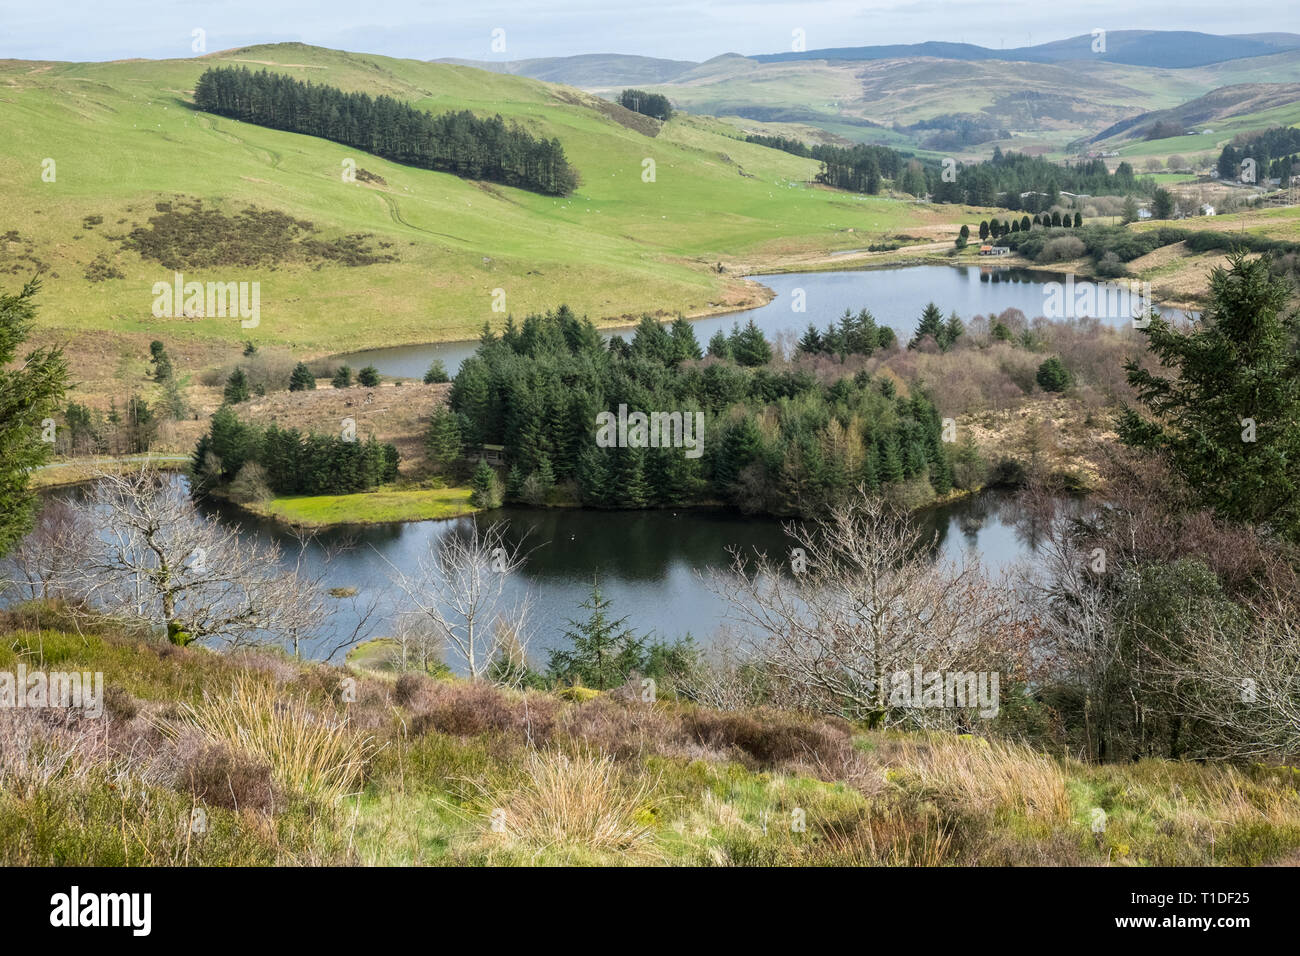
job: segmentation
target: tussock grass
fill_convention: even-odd
[[[906,783],[913,783],[924,793],[952,806],[967,810],[1019,815],[1051,823],[1064,823],[1070,820],[1072,811],[1064,774],[1059,763],[1051,757],[1018,744],[971,737],[937,737],[900,739],[890,746],[888,777],[895,776]]]
[[[277,691],[271,684],[243,675],[236,680],[228,697],[208,695],[198,704],[181,704],[181,723],[191,725],[212,742],[223,743],[269,764],[275,781],[291,791],[333,802],[356,789],[361,783],[366,764],[374,749],[373,740],[356,735],[347,721],[312,707],[305,696]]]
[[[567,847],[628,854],[642,860],[656,855],[653,839],[657,778],[643,776],[624,784],[614,759],[606,754],[566,754],[561,752],[532,750],[525,757],[520,784],[494,792],[482,787],[483,803],[487,808],[486,835],[518,841],[538,850]]]

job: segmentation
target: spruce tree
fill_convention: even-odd
[[[227,380],[223,390],[223,399],[225,404],[230,405],[238,404],[249,401],[250,396],[250,390],[247,376],[242,367],[237,367]]]
[[[1176,329],[1154,312],[1144,332],[1148,347],[1171,376],[1148,371],[1133,359],[1126,366],[1128,380],[1150,417],[1142,417],[1132,408],[1125,408],[1119,423],[1119,436],[1127,444],[1161,451],[1194,492],[1227,519],[1274,525],[1292,538],[1300,537],[1300,352],[1300,318],[1290,306],[1287,280],[1271,275],[1268,257],[1250,259],[1240,252],[1231,254],[1227,268],[1215,268],[1210,275],[1210,305],[1188,333]]]
[[[926,336],[933,338],[936,343],[942,344],[944,335],[944,318],[940,308],[933,302],[929,302],[924,309],[916,330],[908,346],[909,350],[916,348]]]
[[[671,326],[671,335],[674,359],[680,361],[703,358],[703,353],[696,337],[693,324],[683,316],[679,314]]]
[[[577,683],[603,691],[622,685],[632,670],[643,668],[645,659],[644,639],[626,626],[627,617],[613,619],[610,614],[612,603],[602,595],[598,579],[594,579],[588,598],[579,606],[589,612],[584,620],[569,620],[569,629],[563,634],[571,647],[549,652],[548,671],[553,680],[566,683]]]
[[[440,406],[434,410],[426,437],[426,447],[429,460],[435,474],[449,475],[454,472],[462,456],[462,440],[461,425],[457,415],[445,407]]]
[[[727,359],[731,358],[731,351],[729,342],[727,336],[722,330],[718,330],[710,339],[708,346],[707,355],[721,359]]]
[[[823,340],[821,334],[813,323],[809,323],[807,329],[799,341],[798,346],[798,351],[808,354],[817,354],[821,352],[823,347]]]
[[[740,365],[753,367],[766,365],[771,361],[772,355],[771,348],[764,335],[751,318],[749,319],[744,328],[734,331],[729,340],[730,351],[735,361]]]
[[[0,555],[7,553],[31,527],[38,501],[29,484],[29,470],[41,466],[52,450],[48,429],[67,386],[67,364],[59,349],[41,348],[29,352],[20,364],[11,367],[20,346],[29,336],[36,314],[34,299],[40,287],[39,280],[30,280],[18,294],[0,293]]]
[[[473,507],[485,510],[490,510],[501,506],[501,492],[500,483],[494,470],[484,460],[480,460],[471,478],[471,489],[470,502]]]
[[[289,391],[312,391],[316,388],[315,377],[305,363],[298,362],[292,371],[289,384]]]

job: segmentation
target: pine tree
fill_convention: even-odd
[[[34,299],[40,288],[39,280],[30,280],[18,294],[0,293],[0,555],[7,553],[31,527],[38,501],[29,484],[29,471],[45,461],[53,446],[46,438],[47,419],[52,421],[67,386],[67,364],[59,349],[42,348],[30,351],[19,365],[12,365],[22,344],[30,333],[36,314]]]
[[[237,367],[227,380],[223,392],[224,403],[228,405],[240,404],[249,400],[251,394],[246,374],[241,367]]]
[[[1288,307],[1289,292],[1287,280],[1271,275],[1268,258],[1248,259],[1244,253],[1233,253],[1226,268],[1215,268],[1210,275],[1210,305],[1189,333],[1179,332],[1154,312],[1145,330],[1148,347],[1163,368],[1174,370],[1168,377],[1146,370],[1134,359],[1126,365],[1128,380],[1152,418],[1142,419],[1133,408],[1125,409],[1117,429],[1124,443],[1161,451],[1194,492],[1227,519],[1272,525],[1294,539],[1300,537],[1300,357],[1295,345],[1300,338],[1300,317]]]
[[[423,378],[424,384],[441,384],[450,381],[450,379],[442,359],[435,359],[426,372]]]
[[[603,691],[622,685],[632,670],[644,668],[646,640],[626,626],[627,618],[612,619],[609,612],[612,604],[601,592],[598,579],[594,579],[588,598],[579,607],[589,612],[585,620],[571,620],[564,636],[571,646],[567,649],[549,651],[548,671],[553,680],[566,683],[577,683]]]
[[[1053,356],[1041,363],[1036,374],[1036,381],[1045,392],[1062,392],[1069,386],[1070,380],[1069,372],[1058,357]]]
[[[502,495],[499,481],[494,470],[484,460],[480,460],[471,478],[471,489],[470,502],[473,507],[485,510],[495,509],[501,505]]]
[[[809,323],[807,329],[801,338],[798,344],[798,350],[806,354],[817,354],[821,352],[823,348],[823,340],[821,335],[814,324]]]
[[[684,360],[701,359],[703,354],[695,334],[693,324],[683,316],[679,314],[672,324],[671,335],[674,359],[679,362]]]
[[[150,345],[151,363],[154,367],[153,372],[153,377],[156,382],[167,383],[173,381],[173,366],[162,342],[158,340],[153,340]]]
[[[771,361],[772,355],[771,348],[764,335],[751,318],[749,319],[744,328],[734,331],[728,342],[732,357],[740,365],[753,367],[766,365]]]
[[[898,437],[896,433],[890,432],[878,441],[877,448],[879,463],[879,473],[880,481],[884,484],[892,484],[903,481],[904,475],[904,470]]]
[[[426,447],[429,460],[435,473],[445,475],[453,473],[463,454],[461,425],[457,415],[445,407],[440,406],[434,410],[426,437]]]
[[[726,333],[719,329],[710,339],[708,346],[707,355],[721,359],[727,359],[731,358],[731,351],[729,342]]]
[[[349,388],[352,384],[352,371],[349,366],[343,365],[336,370],[332,377],[331,381],[333,388],[338,389]]]
[[[944,318],[940,308],[933,302],[929,302],[924,309],[916,330],[908,346],[909,350],[916,348],[927,335],[938,343],[942,343],[944,334]]]
[[[289,384],[289,391],[310,391],[316,388],[315,377],[305,363],[299,362],[292,371]]]
[[[380,375],[377,369],[372,364],[362,369],[357,373],[357,380],[359,385],[369,388],[377,387],[380,383]]]
[[[962,321],[955,311],[949,316],[942,330],[939,343],[942,350],[947,351],[954,345],[959,337],[964,334],[965,329]]]
[[[505,490],[505,496],[508,501],[516,501],[520,500],[523,492],[523,477],[522,472],[517,464],[512,464],[508,472]]]

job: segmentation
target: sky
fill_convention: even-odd
[[[419,0],[0,0],[0,58],[67,60],[186,57],[196,55],[196,30],[202,31],[202,53],[265,42],[297,41],[340,49],[422,59],[452,58],[506,60],[591,53],[619,53],[701,61],[723,53],[760,54],[791,50],[796,29],[802,31],[806,49],[940,40],[967,42],[995,48],[1030,45],[1105,29],[1178,29],[1213,33],[1300,32],[1300,5],[1288,12],[1289,3],[1236,4],[1213,0],[1053,0],[745,0],[656,0],[476,0],[472,3]]]

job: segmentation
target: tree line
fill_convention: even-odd
[[[486,328],[477,352],[463,364],[453,382],[449,410],[436,416],[429,442],[442,450],[435,458],[451,468],[463,450],[486,444],[503,444],[508,464],[504,499],[544,503],[559,494],[594,507],[630,508],[720,500],[746,511],[785,514],[813,512],[861,486],[874,491],[913,482],[924,497],[947,493],[953,485],[952,463],[935,406],[921,390],[898,396],[893,381],[864,374],[823,385],[809,371],[777,370],[765,364],[749,366],[715,355],[703,360],[689,322],[681,318],[667,326],[645,316],[630,341],[603,343],[591,322],[564,308],[526,318],[521,328],[511,321],[500,335]],[[630,411],[704,413],[705,426],[700,457],[687,457],[681,448],[597,447],[596,415],[625,404]],[[761,330],[739,327],[736,341],[757,349]]]
[[[1241,165],[1244,160],[1251,159],[1255,164],[1255,174],[1258,179],[1279,178],[1285,186],[1291,177],[1300,167],[1300,158],[1296,155],[1300,148],[1300,129],[1289,127],[1277,127],[1253,135],[1241,141],[1235,141],[1224,147],[1217,162],[1217,171],[1220,178],[1234,180],[1239,179],[1243,172]]]
[[[1059,203],[1062,191],[1090,195],[1150,195],[1155,189],[1154,179],[1137,177],[1130,163],[1122,161],[1112,173],[1101,158],[1074,163],[1057,164],[1038,156],[995,150],[989,161],[945,167],[940,161],[918,158],[909,153],[878,145],[835,146],[831,145],[809,145],[792,138],[751,134],[745,140],[822,162],[817,181],[836,188],[876,195],[889,183],[896,190],[920,197],[929,195],[935,202],[990,206],[1034,213],[1046,211]]]
[[[255,124],[324,138],[406,165],[452,173],[458,176],[501,183],[549,195],[566,195],[576,187],[578,179],[558,139],[537,138],[516,123],[507,123],[500,115],[483,119],[466,110],[433,115],[387,96],[372,97],[261,70],[255,73],[243,67],[219,67],[206,70],[195,87],[195,101],[198,109]]]
[[[263,427],[241,421],[230,406],[223,406],[213,416],[208,433],[200,439],[193,453],[191,467],[196,489],[200,491],[237,483],[250,487],[263,482],[269,491],[282,495],[350,494],[365,491],[396,480],[399,455],[392,443],[381,443],[373,437],[363,441],[349,437],[300,432],[297,428]]]

